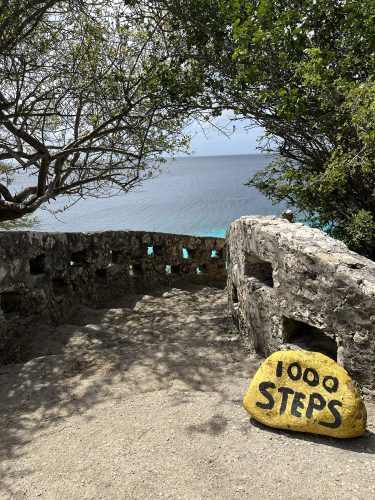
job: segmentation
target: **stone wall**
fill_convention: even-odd
[[[0,362],[6,361],[8,347],[28,331],[32,334],[33,323],[37,320],[61,322],[74,305],[81,303],[98,305],[109,298],[135,291],[140,291],[157,286],[185,282],[224,286],[226,278],[225,249],[225,238],[204,238],[160,233],[138,232],[60,233],[18,232],[0,232]]]
[[[248,347],[265,357],[279,349],[305,349],[322,352],[339,361],[358,383],[364,394],[375,397],[375,263],[348,250],[344,244],[329,237],[321,231],[274,217],[242,217],[231,225],[227,235],[228,251],[228,289],[231,312]]]

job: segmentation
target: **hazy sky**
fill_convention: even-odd
[[[212,127],[207,127],[204,131],[198,123],[193,123],[188,129],[188,133],[192,134],[191,149],[195,156],[228,155],[245,154],[256,154],[261,152],[257,149],[257,138],[265,133],[262,128],[254,128],[248,129],[250,122],[246,120],[238,120],[234,122],[229,120],[230,115],[229,112],[218,119],[217,123],[226,128],[230,134],[230,139]],[[233,133],[233,125],[235,128]]]

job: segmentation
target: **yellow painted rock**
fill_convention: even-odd
[[[366,427],[367,412],[363,402],[346,370],[331,359],[320,353],[304,351],[280,351],[274,353],[263,362],[254,377],[244,398],[243,404],[248,413],[256,420],[271,427],[320,434],[340,438],[350,438],[362,435]]]

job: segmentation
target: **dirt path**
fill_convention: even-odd
[[[31,359],[26,363],[0,368],[1,435],[0,498],[85,499],[266,499],[271,498],[352,499],[375,498],[375,405],[367,405],[369,413],[368,431],[364,437],[354,440],[342,440],[270,430],[251,420],[240,405],[250,379],[260,361],[254,357],[246,357],[241,350],[236,333],[226,315],[226,293],[220,289],[191,287],[187,289],[167,289],[143,296],[128,296],[100,310],[82,308],[73,314],[70,323],[54,329],[39,326],[25,347]]]

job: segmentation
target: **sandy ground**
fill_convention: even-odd
[[[0,368],[1,435],[0,498],[85,499],[277,499],[358,499],[375,498],[375,406],[368,404],[369,420],[366,436],[353,440],[343,440],[272,430],[251,420],[241,406],[243,396],[260,360],[244,354],[226,311],[226,292],[218,289],[193,286],[186,289],[164,289],[149,295],[125,297],[99,310],[83,308],[73,312],[68,324],[55,328],[37,326],[32,339],[25,339],[25,349],[31,360],[27,362]]]

